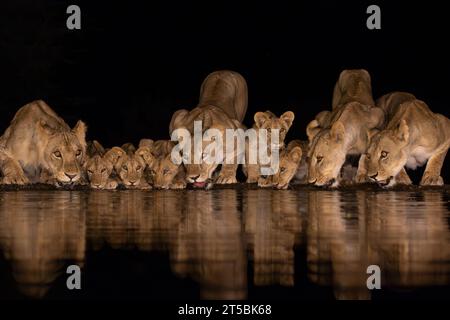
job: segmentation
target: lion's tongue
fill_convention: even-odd
[[[195,187],[202,188],[206,185],[206,182],[194,182],[193,184]]]

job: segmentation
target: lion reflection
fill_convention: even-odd
[[[6,192],[0,194],[0,247],[6,259],[10,264],[13,276],[20,292],[30,297],[39,298],[45,296],[53,283],[57,278],[66,272],[65,265],[76,264],[82,267],[84,262],[85,244],[85,216],[83,195],[78,193],[64,192],[53,193],[49,192]]]

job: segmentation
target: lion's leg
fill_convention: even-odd
[[[427,163],[425,171],[421,180],[420,185],[424,186],[428,186],[435,185],[440,186],[444,184],[443,178],[440,175],[441,171],[448,149],[448,148],[431,156]]]
[[[354,180],[357,183],[364,183],[368,181],[367,177],[366,158],[365,154],[362,154],[359,160],[357,172],[355,177]]]
[[[138,190],[139,189],[141,189],[145,190],[152,189],[152,186],[148,183],[147,182],[145,178],[146,177],[141,177],[139,184]]]
[[[16,184],[21,185],[29,183],[29,179],[26,176],[19,162],[3,152],[0,152],[0,170],[4,176],[1,180],[0,184]]]
[[[256,183],[258,180],[260,174],[259,169],[259,165],[255,164],[247,164],[246,167],[247,175],[246,173],[247,177],[246,183]]]
[[[271,176],[265,176],[267,177],[260,176],[258,179],[258,186],[263,188],[268,187],[274,186],[275,185],[274,181],[274,177],[273,175]]]
[[[399,172],[395,178],[395,181],[397,184],[410,185],[412,184],[412,182],[405,169],[406,168],[402,168],[400,172]]]
[[[236,164],[223,164],[219,175],[216,182],[218,184],[228,184],[237,183],[236,174],[237,169],[238,165]]]
[[[108,190],[113,190],[117,188],[118,184],[118,181],[117,183],[116,179],[109,178],[105,186],[105,189]]]
[[[186,182],[185,175],[184,171],[180,171],[174,178],[169,188],[172,189],[182,189],[186,188],[187,183]]]

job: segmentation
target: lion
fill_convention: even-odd
[[[71,186],[84,183],[81,169],[85,161],[86,145],[85,139],[87,128],[84,122],[78,121],[72,130],[43,100],[38,100],[25,105],[17,111],[10,125],[0,138],[0,168],[3,175],[1,184],[15,184],[22,185],[32,183],[39,183],[52,184],[58,186]]]
[[[133,153],[134,148],[131,144],[123,145],[128,150],[128,154],[123,148],[117,146],[112,148],[105,154],[105,158],[112,163],[114,169],[120,181],[121,185],[128,189],[151,189],[150,185],[146,180],[145,170],[150,156],[150,150],[147,146],[140,147]]]
[[[98,141],[95,140],[88,142],[87,153],[87,159],[84,166],[86,178],[89,183],[91,188],[96,189],[100,189],[113,190],[117,188],[118,184],[118,180],[115,174],[114,169],[113,163],[111,161],[112,157],[111,154],[111,150],[106,151],[103,147]]]
[[[213,72],[206,77],[201,86],[199,102],[196,108],[189,111],[184,109],[176,111],[172,117],[169,128],[169,133],[172,135],[178,129],[186,129],[192,137],[194,133],[194,121],[201,121],[203,134],[207,129],[210,134],[213,131],[221,133],[224,138],[226,129],[237,129],[242,128],[242,124],[247,108],[247,85],[245,80],[239,73],[225,70]],[[186,169],[186,181],[197,188],[207,188],[211,187],[213,182],[220,184],[228,184],[237,183],[236,172],[238,165],[237,160],[230,163],[226,163],[213,160],[209,161],[206,159],[212,159],[212,153],[204,152],[208,146],[213,143],[217,143],[213,134],[203,138],[202,145],[196,146],[194,142],[189,145],[182,141],[179,143],[183,150],[183,159]],[[233,159],[237,157],[236,144],[232,153],[229,157]],[[221,163],[220,172],[214,180],[213,174]],[[197,155],[199,152],[194,152],[195,148],[200,149],[200,157]],[[225,149],[226,142],[222,141],[223,146]]]
[[[309,160],[308,175],[308,182],[317,186],[327,186],[338,187],[340,180],[340,175],[341,169],[345,162],[347,156],[352,155],[361,156],[359,161],[357,173],[355,179],[356,183],[366,182],[365,156],[371,135],[383,125],[384,121],[384,111],[380,108],[368,105],[363,105],[358,102],[351,102],[332,111],[331,115],[326,119],[326,123],[322,123],[323,128],[317,120],[313,120],[307,127],[307,135],[310,142],[308,156]]]
[[[335,109],[348,103],[356,101],[364,105],[369,105],[374,106],[375,104],[372,94],[371,79],[370,74],[364,69],[357,69],[353,70],[343,70],[340,75],[338,80],[334,87],[332,103],[332,109]]]
[[[363,69],[358,70],[342,70],[334,89],[332,103],[332,111],[322,111],[308,124],[306,129],[309,142],[308,157],[309,161],[308,172],[308,182],[317,186],[328,186],[337,187],[341,179],[341,171],[347,156],[355,155],[360,157],[357,173],[354,179],[355,183],[362,183],[367,181],[364,155],[367,149],[371,135],[384,125],[384,110],[376,106],[372,96],[371,81],[369,73]]]
[[[306,151],[307,146],[307,142],[302,141],[298,140],[292,140],[287,146],[280,154],[280,160],[279,169],[277,173],[273,176],[273,185],[278,189],[287,189],[292,179],[298,175],[300,179],[304,178],[303,174],[305,174],[304,169],[306,162],[305,157],[302,157],[304,149]]]
[[[421,186],[442,186],[444,182],[440,174],[447,152],[450,146],[450,120],[441,114],[433,113],[425,102],[415,99],[412,95],[399,92],[395,92],[383,97],[382,101],[389,117],[386,128],[373,136],[366,155],[368,177],[383,187],[391,187],[397,184],[412,184],[411,180],[406,172],[405,167],[413,170],[427,163],[424,173],[420,182]]]
[[[292,124],[295,117],[294,113],[291,110],[284,113],[278,118],[275,114],[270,111],[265,112],[255,112],[253,130],[254,128],[259,135],[259,130],[263,129],[267,130],[267,153],[270,157],[272,147],[276,148],[281,151],[284,149],[284,143],[286,135]],[[249,157],[249,145],[247,142],[246,147],[246,163],[243,167],[243,171],[247,177],[246,183],[256,183],[261,178],[261,174],[260,170],[261,166],[259,163],[254,164],[250,164]],[[278,141],[274,142],[271,141],[271,130],[278,130]],[[268,180],[263,177],[261,183]]]
[[[172,151],[175,146],[175,142],[168,140],[158,140],[153,143],[151,149],[151,160],[146,160],[152,176],[153,186],[159,189],[182,189],[186,187],[185,170],[184,166],[181,164],[177,164],[172,161]]]

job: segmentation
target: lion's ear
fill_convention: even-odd
[[[269,120],[269,116],[264,112],[256,112],[254,116],[254,120],[257,128],[261,128],[264,123]]]
[[[309,142],[311,142],[314,138],[320,131],[322,129],[318,121],[316,120],[312,120],[307,126],[306,131],[308,138]]]
[[[142,158],[147,165],[151,166],[155,159],[151,151],[150,147],[145,146],[141,146],[136,152],[136,154]]]
[[[114,166],[115,166],[119,163],[121,163],[126,156],[126,154],[124,150],[122,148],[118,147],[114,147],[112,148],[105,153],[104,159],[109,162]]]
[[[409,128],[405,120],[403,118],[395,131],[395,134],[398,140],[403,143],[407,143],[409,139]]]
[[[80,143],[86,145],[86,139],[85,141],[86,135],[87,127],[85,123],[83,121],[79,120],[76,124],[72,131],[77,137]]]
[[[290,160],[297,164],[300,163],[302,156],[302,151],[300,147],[298,146],[297,146],[290,150],[289,155]]]
[[[334,123],[331,128],[331,137],[337,142],[341,142],[344,140],[345,132],[345,128],[342,122],[338,121]]]
[[[295,114],[291,111],[287,111],[281,115],[280,119],[286,123],[288,129],[289,128],[290,128],[292,124],[295,117]]]

